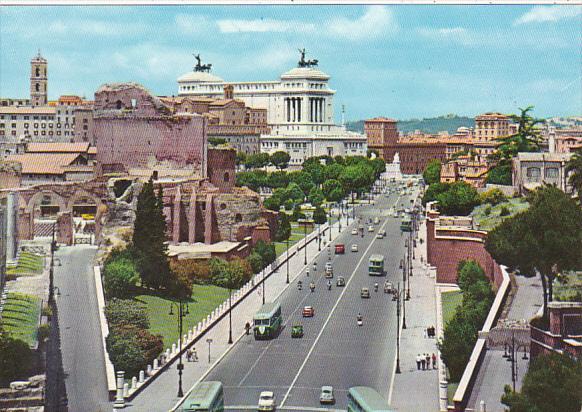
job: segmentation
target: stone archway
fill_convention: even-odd
[[[65,199],[59,194],[50,190],[43,190],[33,195],[30,199],[26,208],[26,211],[32,214],[35,218],[39,217],[51,217],[56,218],[56,216],[59,212],[68,211]]]

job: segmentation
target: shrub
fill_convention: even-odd
[[[487,203],[493,206],[494,206],[507,200],[506,196],[505,196],[501,190],[497,188],[494,188],[484,192],[480,195],[481,201],[483,203]]]
[[[187,276],[194,283],[201,284],[205,284],[210,283],[211,279],[209,263],[205,261],[201,262],[198,262],[194,260],[189,259],[185,260],[170,261],[170,267],[172,272],[176,273],[178,277],[183,276]]]
[[[254,247],[253,250],[261,256],[263,264],[263,268],[275,261],[276,257],[276,252],[274,244],[260,240],[259,240]]]
[[[39,342],[43,342],[49,337],[50,333],[50,325],[48,324],[43,324],[38,327],[37,335],[37,339]]]
[[[113,299],[105,306],[105,315],[109,323],[110,327],[118,327],[124,325],[130,325],[138,328],[145,329],[149,328],[149,322],[146,310],[143,306],[131,300]]]
[[[261,271],[264,266],[263,267],[263,262],[262,258],[258,253],[254,252],[252,252],[247,259],[252,269],[253,273],[257,273]]]
[[[500,210],[500,216],[506,216],[510,215],[510,211],[507,206],[502,206]]]
[[[104,285],[105,293],[108,298],[120,298],[127,297],[132,291],[139,279],[139,274],[133,261],[126,257],[121,256],[110,259],[109,258],[104,267]]]
[[[485,216],[489,216],[491,213],[492,209],[491,205],[487,205],[484,210],[483,212]]]
[[[128,334],[118,333],[111,331],[106,339],[106,346],[111,361],[117,371],[125,370],[125,376],[129,377],[138,376],[140,370],[145,370],[147,367],[147,363],[144,352],[141,348],[137,340],[134,336]]]
[[[28,375],[33,365],[33,353],[27,343],[19,339],[12,338],[8,334],[4,333],[0,329],[0,386],[6,386],[12,381],[28,377]]]

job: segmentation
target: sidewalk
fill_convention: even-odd
[[[196,382],[203,379],[212,366],[220,361],[233,346],[228,344],[229,324],[229,319],[226,315],[194,345],[199,358],[199,362],[187,362],[184,355],[183,386],[185,396]],[[166,411],[174,407],[177,402],[178,381],[177,362],[174,362],[164,371],[147,387],[132,400],[126,403],[126,409],[138,411]],[[265,285],[266,297],[267,302],[275,300],[288,286],[295,287],[294,279],[305,269],[304,262],[304,249],[302,248],[289,260],[289,273],[290,283],[286,285],[286,264],[281,265],[278,271],[267,278]],[[253,316],[262,304],[262,286],[258,288],[238,304],[232,311],[233,338],[235,343],[244,335],[244,326],[247,321],[251,322]],[[326,253],[322,240],[322,252],[318,252],[318,241],[313,241],[307,245],[308,266],[317,253]],[[334,217],[332,229],[332,242],[338,235],[338,222]],[[348,231],[346,221],[342,218],[342,232]],[[322,239],[328,241],[330,234],[326,231]],[[207,339],[212,339],[211,343],[207,344]],[[302,241],[297,244],[302,247]],[[285,252],[280,258],[285,258]],[[349,223],[354,221],[350,218]]]
[[[433,369],[431,359],[431,368],[427,370],[417,370],[416,357],[427,353],[432,357],[433,352],[438,356],[435,338],[426,338],[426,328],[430,326],[436,326],[435,277],[434,271],[429,271],[420,261],[426,263],[426,226],[424,220],[420,225],[418,233],[417,246],[414,252],[415,259],[412,260],[413,274],[410,278],[410,299],[406,303],[406,329],[401,330],[400,347],[400,363],[401,373],[394,375],[393,386],[389,394],[389,402],[392,408],[398,411],[439,411],[438,394],[438,369]]]

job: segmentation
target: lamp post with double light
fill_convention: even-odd
[[[174,305],[176,305],[178,310],[177,312],[178,318],[179,340],[179,361],[177,369],[178,369],[179,380],[178,381],[178,397],[183,397],[182,381],[182,377],[184,366],[182,362],[182,345],[183,339],[182,335],[183,331],[183,318],[189,314],[189,308],[187,303],[182,302],[182,300],[179,300],[178,303],[172,302],[170,304],[170,310],[169,315],[172,316],[174,315],[173,310]]]

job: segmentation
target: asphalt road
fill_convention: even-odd
[[[402,278],[399,263],[404,254],[404,238],[400,232],[400,220],[388,215],[388,209],[396,204],[410,205],[409,197],[402,199],[396,193],[388,198],[383,195],[377,197],[376,204],[359,208],[356,213],[364,218],[379,217],[380,221],[372,234],[366,230],[363,238],[348,231],[334,243],[346,244],[346,255],[334,255],[332,246],[331,253],[334,275],[332,290],[328,292],[322,269],[328,260],[328,253],[325,249],[317,258],[317,272],[309,277],[303,274],[303,290],[299,291],[296,287],[290,288],[280,297],[284,325],[279,337],[269,341],[255,341],[253,336],[245,336],[207,376],[205,381],[217,380],[223,383],[227,410],[245,410],[256,408],[259,393],[264,390],[273,390],[279,408],[306,410],[319,407],[319,392],[322,385],[334,386],[336,401],[334,408],[347,409],[347,390],[353,386],[371,386],[388,398],[395,363],[396,304],[389,295],[383,293],[382,286],[386,278],[395,284]],[[386,277],[373,277],[368,275],[368,257],[377,253],[385,255]],[[297,322],[304,324],[305,336],[301,339],[291,339],[291,325]],[[315,307],[315,317],[302,319],[302,309],[306,304]],[[370,287],[371,299],[362,299],[359,293],[362,287]],[[335,287],[335,281],[340,275],[346,277],[346,287]],[[384,228],[388,235],[383,239],[376,239],[377,230]],[[363,315],[364,325],[359,328],[355,322],[358,312]],[[316,282],[315,292],[310,292],[308,285],[311,280]],[[350,252],[351,244],[358,244],[359,252]],[[381,288],[375,293],[373,287],[376,281]]]
[[[62,265],[55,265],[54,271],[55,283],[60,293],[56,298],[58,313],[62,356],[69,411],[77,411],[98,412],[111,410],[108,399],[104,361],[104,352],[102,346],[99,318],[92,262],[97,249],[91,246],[78,245],[70,247],[62,247],[55,254],[56,262],[60,261]]]

